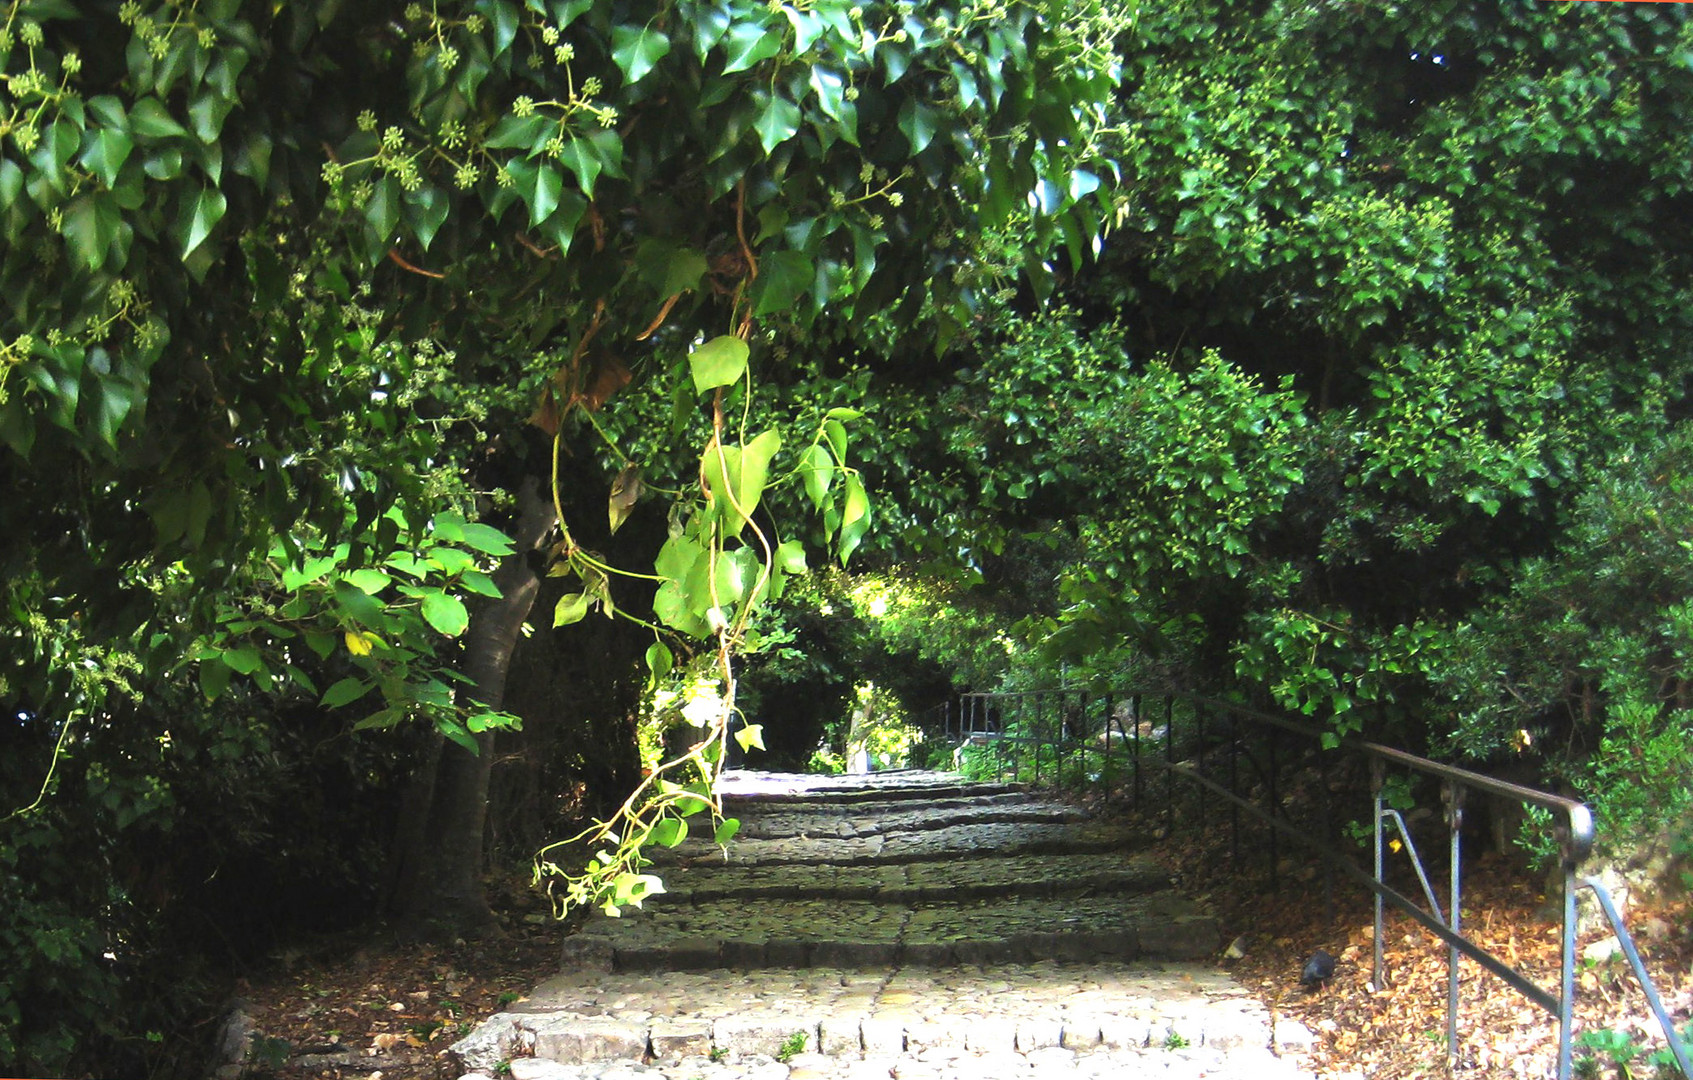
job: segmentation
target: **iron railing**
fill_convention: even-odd
[[[1579,802],[1362,740],[1337,738],[1289,719],[1195,694],[1062,690],[967,694],[938,708],[938,724],[976,768],[1035,782],[1075,782],[1112,786],[1135,809],[1144,811],[1159,795],[1166,828],[1177,824],[1177,779],[1221,801],[1229,813],[1230,856],[1239,872],[1243,813],[1264,827],[1271,884],[1283,868],[1278,839],[1284,835],[1374,893],[1374,981],[1383,985],[1383,905],[1391,902],[1447,945],[1446,1064],[1455,1067],[1458,1053],[1459,956],[1466,956],[1558,1019],[1557,1078],[1571,1076],[1577,889],[1590,888],[1639,982],[1683,1076],[1693,1080],[1687,1055],[1605,886],[1595,878],[1576,877],[1595,840],[1589,808]],[[1564,885],[1558,989],[1550,990],[1462,934],[1462,836],[1466,805],[1473,794],[1496,803],[1536,807],[1551,814]],[[1449,850],[1448,904],[1440,904],[1400,808],[1390,804],[1389,792],[1403,792],[1405,774],[1439,783]],[[1340,848],[1343,821],[1329,801],[1335,787],[1328,773],[1361,762],[1368,766],[1373,797],[1373,869],[1367,871]],[[1387,883],[1388,828],[1392,827],[1421,887],[1426,908]],[[1201,823],[1211,811],[1203,797],[1192,805]],[[1297,786],[1304,798],[1290,798],[1289,786]]]

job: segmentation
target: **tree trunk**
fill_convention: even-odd
[[[418,776],[417,798],[408,801],[408,820],[402,821],[400,861],[391,907],[403,932],[434,937],[472,936],[490,931],[494,923],[482,879],[488,796],[495,732],[477,734],[478,753],[473,754],[457,743],[442,741],[431,773]],[[519,514],[514,537],[516,551],[504,558],[492,577],[501,592],[501,599],[482,598],[472,605],[461,672],[470,680],[465,692],[491,709],[502,709],[511,656],[538,591],[539,579],[529,565],[528,553],[540,546],[556,520],[553,504],[532,477],[526,478],[519,492]]]

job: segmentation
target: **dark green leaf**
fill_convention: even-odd
[[[224,215],[227,208],[227,202],[222,192],[215,188],[207,188],[195,193],[191,191],[186,194],[183,209],[179,214],[177,227],[182,256],[185,260],[201,246]]]
[[[319,704],[329,708],[336,708],[350,703],[362,697],[375,685],[371,682],[358,677],[350,676],[337,681],[324,692]]]
[[[811,259],[801,252],[784,249],[766,257],[760,265],[760,273],[754,287],[757,303],[754,313],[760,316],[790,310],[799,298],[808,294],[814,281],[815,269]]]
[[[728,30],[724,44],[727,59],[723,71],[725,75],[750,68],[763,61],[777,55],[782,47],[782,33],[761,23],[736,23]]]
[[[157,97],[147,96],[137,101],[130,112],[131,129],[138,135],[150,140],[183,137],[189,133],[170,114],[161,101]]]
[[[614,28],[612,38],[612,53],[614,61],[623,73],[625,86],[638,82],[670,51],[670,39],[650,25],[643,27],[622,24]]]
[[[778,93],[770,95],[754,124],[764,150],[767,155],[777,146],[793,136],[798,130],[801,114],[799,107]]]

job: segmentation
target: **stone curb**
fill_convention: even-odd
[[[1244,1013],[1205,1020],[1195,1016],[1177,1020],[1114,1015],[1025,1017],[1008,1024],[1003,1018],[972,1015],[927,1019],[912,1015],[814,1015],[753,1011],[713,1020],[657,1018],[645,1023],[565,1013],[543,1014],[500,1013],[488,1019],[476,1032],[449,1048],[468,1070],[491,1071],[515,1057],[530,1056],[569,1065],[620,1061],[656,1063],[734,1055],[790,1056],[800,1048],[835,1058],[870,1058],[943,1050],[1026,1055],[1055,1046],[1075,1051],[1193,1046],[1228,1050],[1267,1047],[1268,1031],[1262,1019]],[[1284,1020],[1275,1025],[1278,1039],[1286,1050],[1309,1050],[1312,1036],[1299,1024]]]

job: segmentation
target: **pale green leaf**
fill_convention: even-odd
[[[373,568],[363,568],[345,573],[342,578],[367,594],[372,595],[380,592],[390,584],[392,579],[389,575]]]
[[[697,393],[732,384],[740,380],[746,371],[750,351],[747,343],[732,335],[723,335],[708,341],[692,352],[689,357],[690,371]]]
[[[455,596],[441,591],[434,591],[424,594],[421,604],[421,612],[425,620],[440,633],[449,637],[457,637],[467,629],[469,620],[468,610],[462,600]]]
[[[579,622],[587,615],[591,604],[591,599],[586,593],[569,593],[561,597],[555,607],[553,624],[555,628]]]
[[[804,490],[816,508],[822,509],[831,486],[835,470],[834,460],[828,449],[821,443],[813,443],[802,455],[800,470]]]
[[[798,540],[787,540],[777,547],[774,558],[775,565],[785,572],[791,574],[801,574],[806,572],[807,568],[804,544]]]
[[[734,738],[744,751],[755,749],[762,751],[766,748],[763,741],[761,724],[750,724],[734,733]]]

